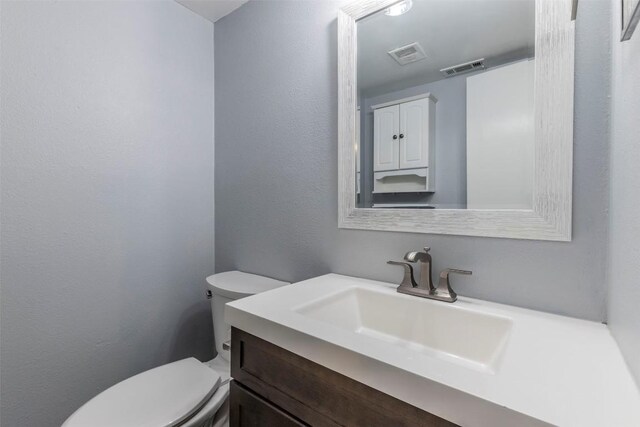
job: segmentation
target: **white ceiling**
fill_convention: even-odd
[[[443,79],[440,69],[485,57],[487,67],[495,66],[534,55],[535,26],[534,17],[534,0],[413,0],[413,8],[403,15],[392,17],[379,12],[358,22],[358,87],[365,94],[370,96]],[[413,42],[419,42],[426,54],[427,59],[401,66],[386,52]]]
[[[216,22],[216,21],[232,12],[247,2],[249,0],[174,0],[176,1],[194,12],[202,16],[212,22]]]

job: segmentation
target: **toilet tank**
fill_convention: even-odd
[[[229,351],[222,348],[223,343],[230,340],[230,326],[224,322],[224,308],[225,304],[232,301],[259,293],[268,291],[289,284],[289,283],[262,276],[236,271],[231,271],[212,275],[207,278],[207,286],[212,296],[211,301],[215,346],[217,354],[229,362]]]

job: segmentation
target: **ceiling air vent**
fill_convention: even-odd
[[[421,60],[426,58],[423,48],[416,42],[394,49],[388,52],[391,57],[401,65],[404,65]]]
[[[442,74],[446,77],[450,77],[461,74],[473,71],[485,69],[484,58],[481,58],[476,60],[468,62],[454,66],[446,68],[440,70]]]

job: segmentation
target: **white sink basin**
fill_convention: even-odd
[[[395,284],[333,274],[329,274],[228,303],[225,309],[225,318],[229,324],[366,385],[459,425],[536,427],[553,425],[590,427],[611,426],[640,426],[640,393],[609,330],[601,323],[570,318],[459,296],[458,301],[452,304],[397,293]]]
[[[487,372],[495,372],[503,349],[510,333],[512,322],[510,318],[465,309],[452,304],[399,294],[379,291],[361,287],[352,287],[293,309],[306,317],[330,324],[339,328],[385,341],[391,345],[426,354]]]

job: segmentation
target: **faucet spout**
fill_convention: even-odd
[[[429,254],[430,248],[425,246],[424,251],[415,251],[406,253],[404,257],[405,260],[412,263],[419,262],[420,264],[420,274],[418,286],[419,288],[431,291],[436,289],[432,280],[432,256]]]

